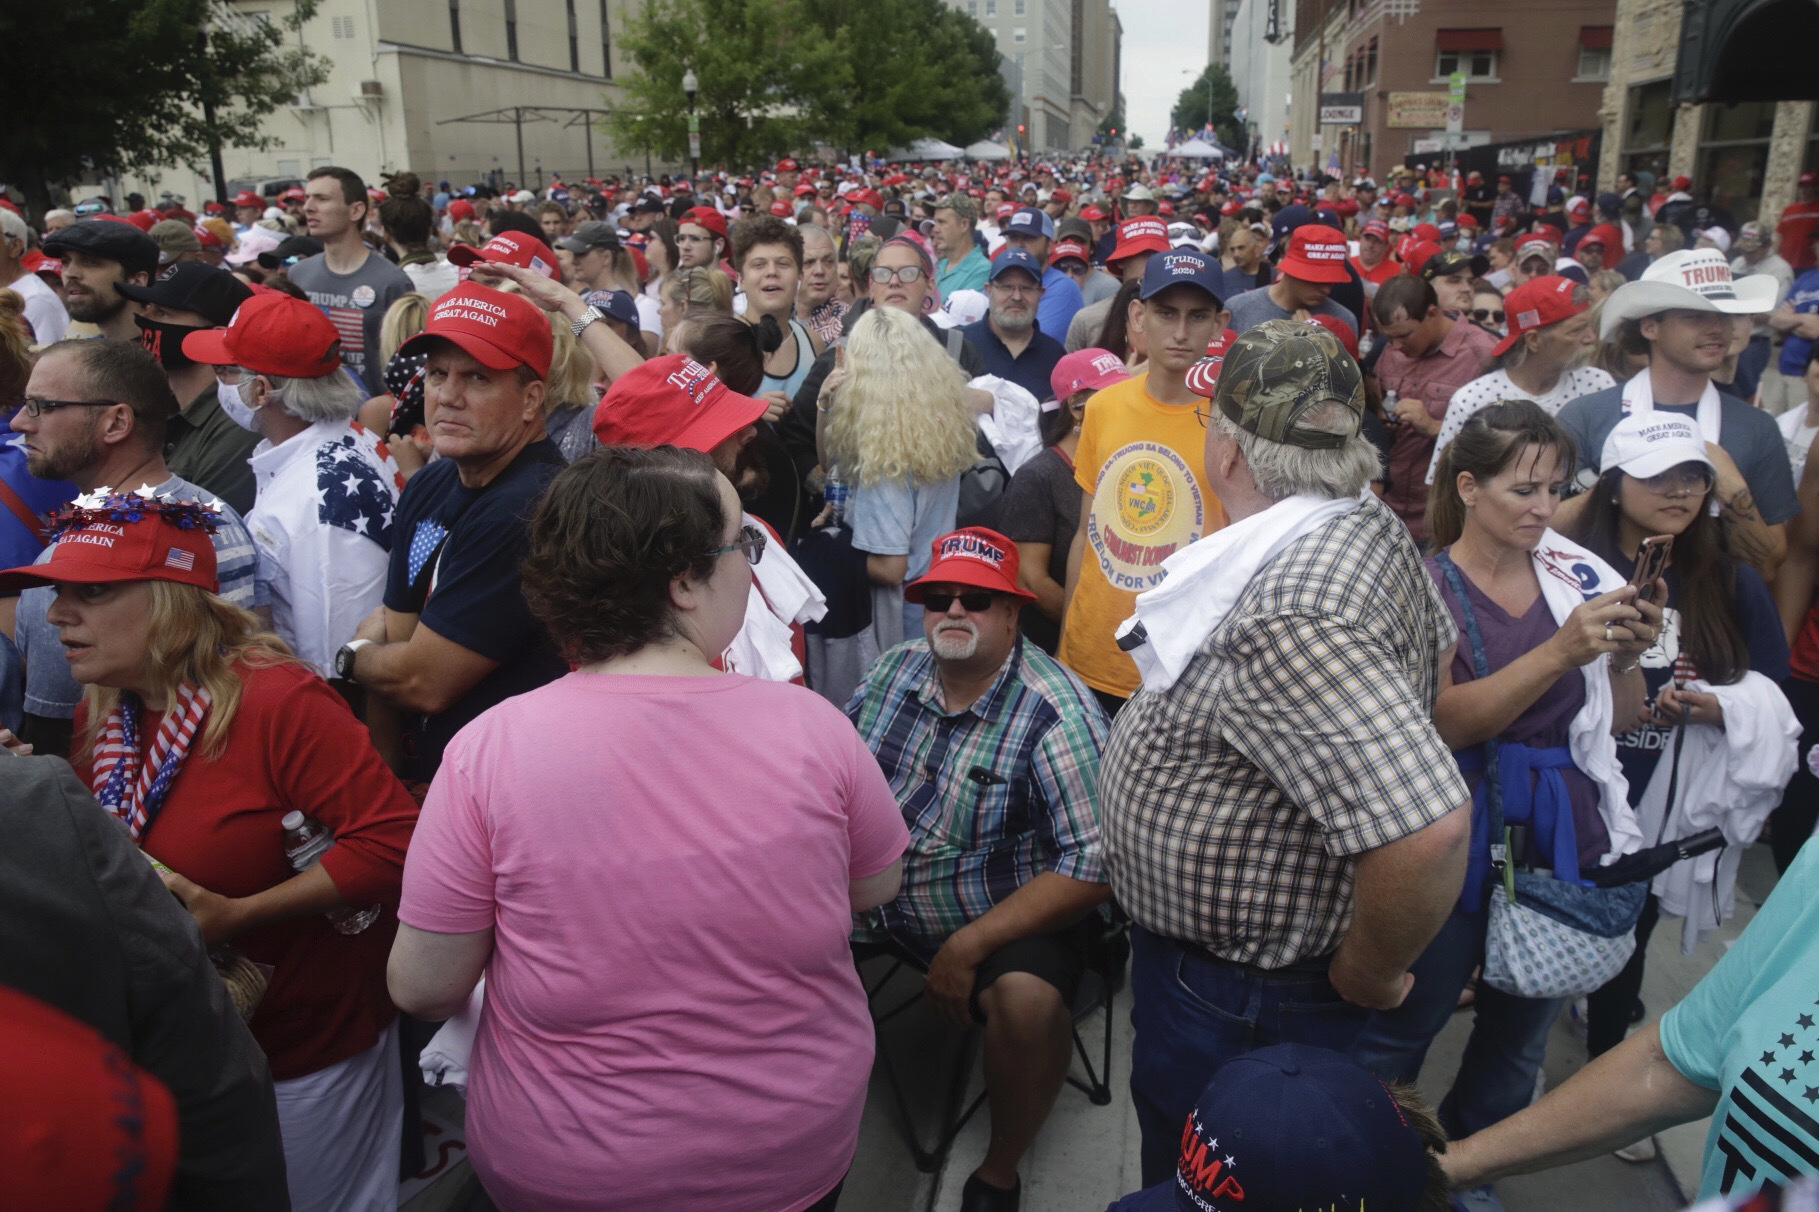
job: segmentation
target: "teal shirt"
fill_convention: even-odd
[[[950,297],[953,292],[959,290],[984,290],[992,263],[975,244],[966,256],[957,263],[951,265],[944,259],[937,263],[937,284],[943,300]]]
[[[1819,1171],[1819,843],[1805,846],[1757,915],[1730,950],[1683,1001],[1666,1012],[1659,1025],[1666,1059],[1690,1082],[1720,1092],[1705,1144],[1700,1198],[1750,1192],[1764,1185]]]

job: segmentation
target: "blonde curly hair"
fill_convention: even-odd
[[[963,373],[917,318],[893,307],[871,307],[853,328],[845,352],[846,381],[836,392],[825,437],[829,457],[859,486],[899,479],[913,483],[938,483],[953,479],[978,459],[974,416],[968,401]]]

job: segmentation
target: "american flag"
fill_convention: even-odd
[[[322,444],[316,451],[316,501],[319,521],[370,538],[382,548],[390,551],[393,514],[398,496],[398,471],[394,461],[379,449],[377,441],[363,428],[356,428]]]
[[[1784,1031],[1763,1041],[1767,1046],[1740,1074],[1727,1093],[1715,1150],[1724,1158],[1721,1191],[1779,1181],[1819,1171],[1819,1047],[1819,1004],[1818,1000],[1803,1013],[1795,1015]]]
[[[174,568],[184,571],[194,571],[195,554],[190,551],[178,548],[169,548],[164,562],[165,566]]]

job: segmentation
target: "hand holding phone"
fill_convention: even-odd
[[[1637,588],[1637,600],[1658,605],[1655,599],[1657,583],[1664,575],[1670,564],[1674,535],[1657,535],[1643,539],[1639,547],[1634,572],[1629,583]]]

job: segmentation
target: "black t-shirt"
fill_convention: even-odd
[[[1001,504],[1000,525],[1003,535],[1016,543],[1050,543],[1048,573],[1057,583],[1065,584],[1068,554],[1079,524],[1082,494],[1074,477],[1073,464],[1052,446],[1031,457],[1012,477]],[[1025,602],[1020,615],[1021,631],[1031,640],[1052,656],[1058,644],[1060,626],[1041,612],[1034,603]]]
[[[460,728],[493,705],[561,677],[568,669],[541,625],[531,616],[520,589],[519,565],[529,549],[526,526],[537,499],[565,463],[553,443],[543,439],[529,445],[494,479],[478,490],[462,484],[453,460],[433,461],[409,481],[397,507],[385,606],[394,611],[419,614],[419,622],[441,637],[500,663],[444,712],[419,718],[412,775],[427,781],[438,767],[446,744]]]

